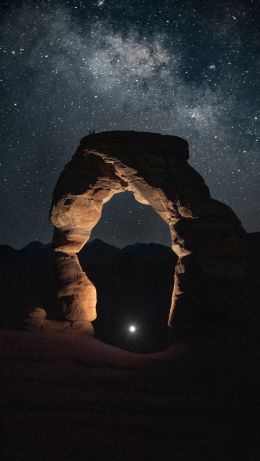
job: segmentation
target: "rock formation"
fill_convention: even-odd
[[[188,143],[179,137],[149,133],[121,131],[115,131],[89,135],[83,138],[76,152],[61,174],[54,191],[50,220],[54,228],[53,246],[56,253],[56,260],[59,282],[57,297],[61,316],[72,323],[88,326],[96,317],[96,291],[93,284],[82,270],[77,255],[89,238],[93,228],[100,219],[103,205],[115,194],[131,190],[138,202],[151,206],[169,226],[172,240],[172,248],[179,258],[175,270],[172,303],[169,315],[169,324],[178,328],[195,328],[204,322],[209,323],[221,320],[228,306],[226,301],[230,299],[229,290],[233,282],[245,274],[247,253],[246,234],[237,217],[229,207],[211,198],[209,191],[202,177],[189,165]]]

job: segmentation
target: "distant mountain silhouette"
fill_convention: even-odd
[[[135,255],[141,256],[154,257],[154,256],[161,257],[167,255],[172,254],[172,251],[170,247],[165,246],[161,244],[153,243],[138,243],[130,245],[129,245],[121,249],[121,255],[130,255],[128,256]]]
[[[120,249],[99,239],[94,239],[86,244],[82,249],[80,253],[80,256],[81,260],[87,258],[88,260],[92,259],[96,261],[100,259],[109,258],[109,259],[119,255],[120,253]]]
[[[87,243],[78,255],[82,267],[94,283],[97,289],[97,313],[98,317],[95,323],[95,333],[97,337],[113,344],[128,348],[135,347],[141,351],[155,350],[165,346],[167,338],[167,319],[171,301],[174,268],[177,258],[171,249],[162,245],[152,243],[148,244],[139,243],[120,249],[99,239],[96,239]],[[36,307],[43,307],[47,312],[49,319],[52,314],[55,297],[56,275],[53,260],[53,251],[50,244],[43,244],[37,240],[30,243],[20,250],[16,250],[6,245],[0,246],[0,275],[3,306],[0,312],[0,321],[3,325],[18,326],[30,310]],[[143,326],[142,341],[139,337],[139,344],[132,345],[125,342],[125,335],[128,324],[132,320]],[[149,329],[145,330],[143,325],[149,325]]]
[[[38,251],[50,245],[46,245],[41,242],[37,240],[31,242],[21,249],[17,251],[24,252]]]
[[[133,348],[142,352],[147,352],[165,347],[167,335],[167,318],[170,307],[175,264],[178,258],[169,247],[154,243],[139,243],[120,249],[99,239],[96,239],[87,243],[79,254],[80,264],[97,288],[97,319],[94,323],[96,336],[110,343],[127,348]],[[18,251],[7,245],[0,245],[0,283],[1,293],[0,326],[19,327],[26,313],[36,307],[43,307],[47,312],[47,317],[51,318],[55,301],[56,275],[51,244],[44,244],[35,240]],[[259,333],[260,265],[260,232],[248,234],[249,248],[249,266],[247,282],[242,291],[243,299],[240,299],[241,287],[237,287],[237,297],[233,301],[235,312],[242,331],[256,337]],[[130,339],[126,332],[130,323],[137,323],[140,334],[135,343],[129,343]]]
[[[0,263],[12,261],[17,255],[17,250],[8,245],[1,245],[0,248]]]

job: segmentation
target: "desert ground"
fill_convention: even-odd
[[[257,369],[249,346],[236,343],[224,344],[219,340],[177,341],[164,351],[151,354],[135,354],[106,344],[81,332],[37,332],[2,330],[0,334],[1,386],[0,398],[1,412],[1,460],[57,460],[178,460],[209,461],[214,460],[257,461],[257,419],[255,378],[251,372]]]

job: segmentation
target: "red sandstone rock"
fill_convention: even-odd
[[[194,284],[204,279],[208,281],[212,275],[226,280],[240,277],[245,273],[247,251],[246,234],[237,217],[229,207],[211,198],[208,188],[203,179],[188,163],[188,145],[186,141],[177,137],[150,133],[114,131],[90,135],[82,139],[80,145],[72,159],[65,167],[56,185],[50,215],[50,220],[54,227],[53,245],[57,255],[57,268],[59,276],[59,287],[58,296],[61,311],[67,320],[81,322],[94,320],[96,316],[96,289],[80,267],[77,254],[89,238],[93,228],[100,219],[103,205],[115,194],[132,190],[137,201],[151,205],[154,209],[169,226],[172,238],[172,248],[179,258],[175,273],[175,284],[169,322],[178,304],[182,306],[187,296],[190,300],[195,292],[198,305],[205,303]],[[210,281],[200,291],[209,290],[207,300],[210,300]],[[195,274],[191,284],[189,273]],[[222,301],[215,298],[217,304]],[[212,309],[209,304],[206,309]]]

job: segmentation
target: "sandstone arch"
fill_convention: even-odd
[[[177,324],[196,323],[196,317],[210,313],[225,309],[223,298],[211,281],[218,279],[220,283],[241,277],[246,269],[246,234],[236,216],[229,207],[211,198],[208,188],[203,179],[188,163],[188,143],[179,137],[149,133],[121,131],[114,131],[89,135],[83,138],[75,154],[62,172],[55,188],[49,219],[54,227],[53,247],[55,251],[59,281],[58,298],[61,318],[81,324],[87,324],[96,318],[96,289],[80,267],[77,254],[89,238],[92,230],[100,218],[103,204],[115,194],[130,190],[139,202],[151,205],[154,209],[169,226],[172,240],[172,248],[179,258],[175,273],[175,278],[171,309],[169,315],[169,325],[175,317]]]

